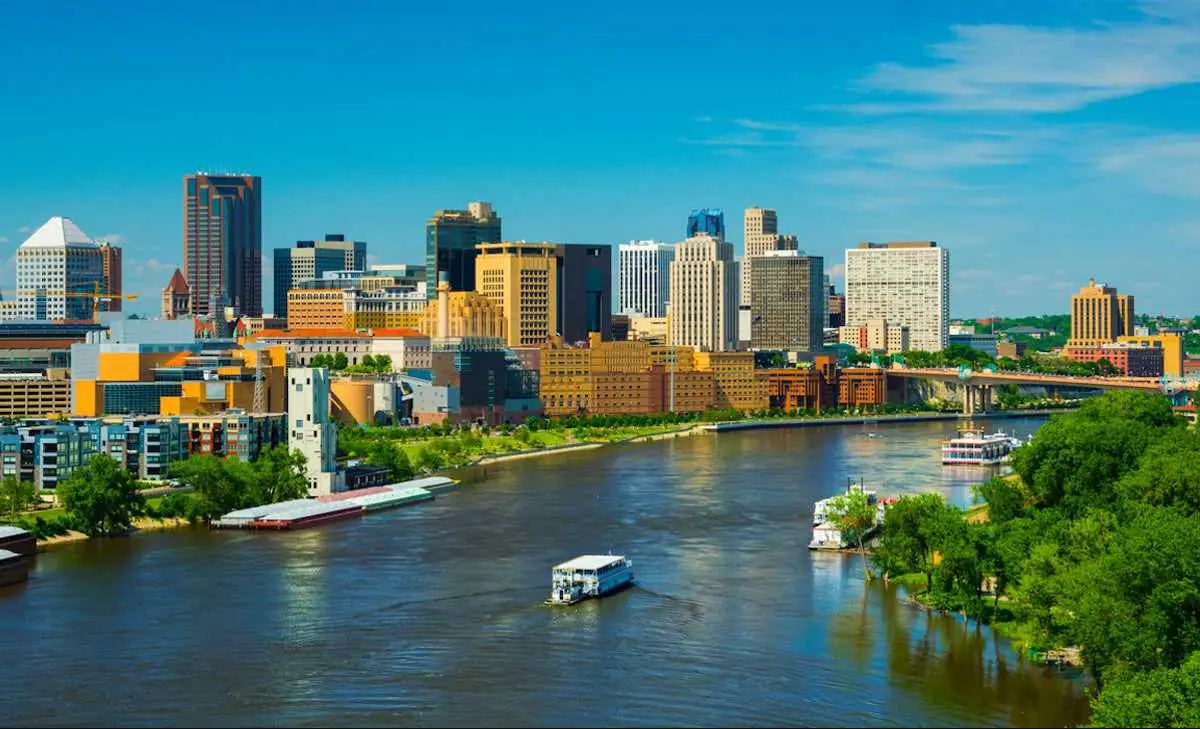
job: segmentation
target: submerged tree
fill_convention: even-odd
[[[840,530],[845,540],[856,545],[861,558],[864,572],[864,579],[869,582],[874,576],[869,566],[866,555],[866,538],[876,523],[877,507],[871,504],[867,495],[860,490],[836,496],[830,501],[827,513],[830,522]]]

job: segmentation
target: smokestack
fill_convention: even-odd
[[[448,272],[440,272],[437,288],[438,316],[436,335],[439,339],[444,339],[448,338],[449,322],[449,289]]]

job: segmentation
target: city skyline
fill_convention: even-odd
[[[62,56],[53,64],[38,62],[37,27],[50,22],[51,6],[14,8],[9,59],[34,72],[2,81],[6,95],[44,113],[8,115],[0,124],[11,144],[9,182],[0,183],[0,255],[11,280],[14,248],[45,219],[60,214],[126,250],[125,290],[140,295],[126,310],[147,313],[179,260],[178,178],[198,168],[247,171],[265,178],[263,248],[281,247],[327,229],[374,242],[376,261],[421,263],[424,222],[436,210],[485,199],[504,212],[506,238],[617,245],[636,238],[680,242],[681,222],[692,208],[721,207],[732,220],[754,204],[776,209],[805,251],[832,261],[861,241],[936,239],[954,252],[952,317],[1061,312],[1064,297],[1093,275],[1138,295],[1145,311],[1192,315],[1186,267],[1162,265],[1200,241],[1200,222],[1189,208],[1200,191],[1184,172],[1200,154],[1200,135],[1186,112],[1200,100],[1193,83],[1200,72],[1187,54],[1200,40],[1200,16],[1183,3],[959,7],[905,15],[880,4],[883,20],[862,29],[862,12],[825,8],[795,29],[804,52],[795,58],[778,50],[743,61],[718,53],[682,64],[682,39],[646,39],[640,29],[581,22],[575,41],[550,39],[562,61],[547,69],[532,58],[486,52],[458,59],[417,37],[398,56],[373,38],[398,30],[384,5],[379,23],[318,24],[307,9],[281,21],[264,9],[242,9],[236,30],[217,24],[222,14],[182,11],[195,25],[180,24],[174,11],[115,3],[108,14],[63,27]],[[447,99],[438,114],[413,113],[434,82],[410,76],[404,53],[424,54],[466,85],[474,72],[498,63],[489,79],[497,114],[465,114],[465,100]],[[213,60],[221,73],[184,73],[192,62],[172,47],[185,25],[257,51]],[[240,123],[195,136],[174,133],[197,93],[246,104]],[[638,58],[642,77],[621,66],[608,78],[585,52],[613,32],[654,52]],[[543,37],[544,25],[522,13],[505,19],[481,9],[486,34],[503,33],[506,45]],[[292,65],[313,94],[304,103],[353,108],[344,118],[293,114],[302,91],[296,80],[276,83],[276,61]],[[68,129],[59,108],[102,108],[117,88],[143,90],[120,108]],[[319,59],[304,48],[334,32],[357,52]],[[692,79],[711,74],[718,87],[697,110]],[[789,23],[800,10],[765,5],[750,14]],[[734,23],[716,42],[736,48],[753,30]],[[363,92],[372,83],[414,85],[396,98]],[[345,86],[339,82],[367,64],[375,75]],[[862,31],[872,42],[843,48],[851,31]],[[753,63],[758,84],[732,84]],[[630,115],[619,101],[639,98],[639,113]],[[1128,241],[1157,255],[1128,256]],[[423,21],[439,22],[441,11],[421,10]],[[580,216],[580,202],[607,212]],[[155,64],[134,63],[148,52],[157,54]]]

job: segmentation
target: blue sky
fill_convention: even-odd
[[[1200,2],[1000,2],[718,3],[512,4],[464,2],[425,7],[383,2],[71,2],[44,0],[6,7],[0,74],[0,288],[13,288],[13,250],[46,217],[66,214],[94,237],[108,237],[126,247],[126,290],[143,295],[133,310],[157,311],[158,293],[181,258],[181,175],[198,169],[248,171],[264,179],[264,251],[336,231],[366,242],[378,261],[422,262],[424,222],[433,210],[485,199],[497,207],[509,239],[616,243],[635,238],[680,239],[690,208],[721,207],[740,251],[742,210],[751,204],[777,208],[782,228],[839,274],[844,249],[860,241],[934,239],[951,250],[953,316],[1067,311],[1069,293],[1092,275],[1137,296],[1139,311],[1196,315],[1195,258],[1200,233]]]

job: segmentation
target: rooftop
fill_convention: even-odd
[[[370,337],[366,334],[351,329],[341,328],[300,328],[287,330],[275,329],[263,329],[257,335],[257,339],[319,339],[344,338],[365,339]]]
[[[555,566],[554,570],[596,570],[624,559],[624,556],[614,555],[584,555],[573,559]]]
[[[19,248],[24,249],[78,247],[91,248],[97,248],[96,243],[68,218],[56,216],[51,218],[30,236]]]

